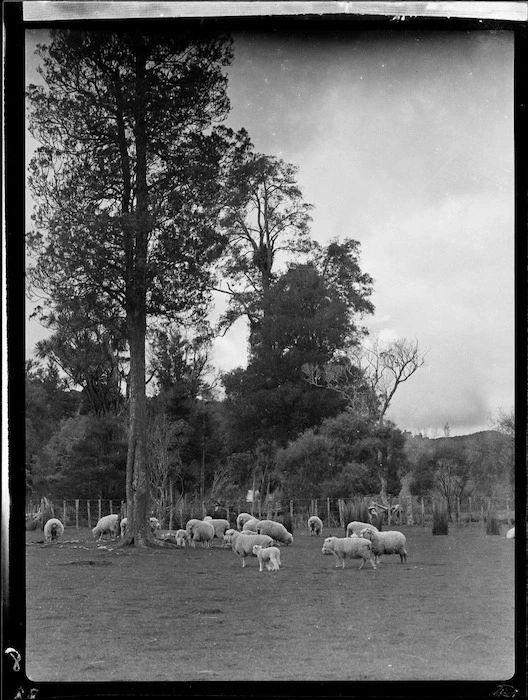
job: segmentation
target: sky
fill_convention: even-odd
[[[247,129],[257,152],[277,156],[299,168],[297,178],[305,200],[313,205],[312,237],[322,244],[351,237],[361,243],[361,268],[373,277],[375,314],[362,320],[371,332],[388,341],[398,338],[417,339],[422,350],[427,350],[426,365],[398,389],[387,415],[399,428],[438,437],[448,422],[451,436],[489,429],[498,410],[510,411],[514,403],[514,149],[513,126],[513,35],[506,31],[454,31],[394,30],[310,33],[308,28],[301,33],[234,32],[234,60],[228,71],[231,108],[227,126]],[[226,336],[216,341],[211,362],[222,372],[247,363],[247,327],[240,320]],[[42,329],[28,321],[26,353],[30,357],[35,340],[42,336]],[[32,75],[31,54],[28,50],[28,66]]]

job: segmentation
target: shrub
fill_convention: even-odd
[[[448,535],[449,525],[448,514],[446,509],[439,508],[434,511],[433,517],[432,534],[435,535]]]
[[[486,535],[500,535],[500,522],[495,513],[489,512],[486,521]]]

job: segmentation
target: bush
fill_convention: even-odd
[[[433,516],[432,535],[448,535],[449,527],[448,513],[446,509],[438,509],[434,512]]]
[[[496,514],[489,512],[486,521],[486,535],[500,535],[500,522],[496,515]]]

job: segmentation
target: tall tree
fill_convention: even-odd
[[[228,189],[229,195],[222,214],[222,224],[228,240],[225,259],[220,267],[225,281],[220,290],[229,296],[228,307],[220,322],[220,328],[226,330],[239,316],[247,316],[251,333],[257,329],[265,313],[265,296],[269,290],[276,275],[278,258],[287,259],[296,255],[308,253],[313,247],[309,232],[311,205],[303,201],[302,192],[296,181],[297,170],[295,166],[275,157],[253,152],[248,143],[246,149],[238,149],[236,165],[231,169]]]
[[[224,36],[182,31],[168,35],[142,32],[118,33],[59,30],[53,30],[50,45],[38,47],[45,86],[30,85],[27,93],[30,130],[41,144],[30,164],[29,185],[35,199],[34,229],[28,234],[28,247],[35,263],[28,269],[31,286],[45,295],[51,304],[66,306],[69,299],[88,298],[103,318],[122,318],[130,354],[128,451],[126,477],[127,511],[130,525],[126,542],[142,546],[153,540],[147,523],[148,497],[146,446],[145,343],[147,316],[183,314],[205,303],[210,285],[210,265],[222,252],[223,242],[216,225],[225,189],[224,171],[238,139],[232,132],[216,124],[225,118],[229,108],[224,70],[232,58],[231,42]]]

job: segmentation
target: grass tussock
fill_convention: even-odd
[[[437,509],[433,515],[432,534],[435,535],[448,535],[449,529],[449,523],[448,514],[446,509]]]

